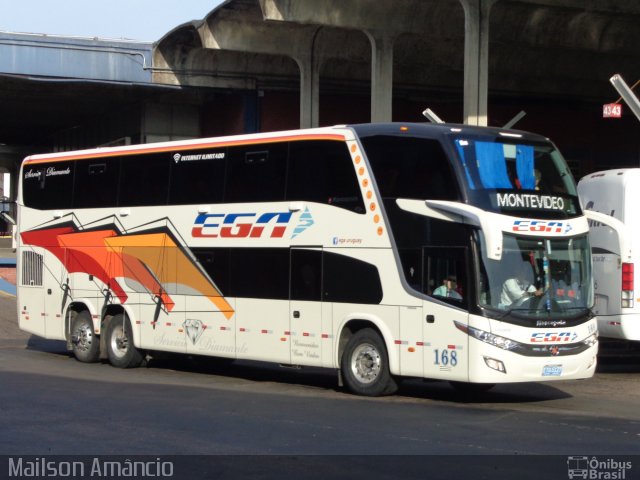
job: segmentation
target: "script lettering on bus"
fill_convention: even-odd
[[[70,167],[60,170],[58,170],[54,167],[48,167],[44,172],[45,177],[58,176],[66,175],[70,175],[71,172]],[[24,178],[29,179],[33,178],[40,179],[42,174],[42,170],[35,170],[31,169],[24,172]]]
[[[558,197],[545,195],[527,194],[511,193],[496,193],[498,207],[507,208],[524,208],[550,210],[564,210],[565,206],[564,200],[562,197]]]
[[[57,171],[55,167],[48,167],[46,171],[46,176],[48,176],[68,175],[71,173],[69,167],[63,170],[58,170]]]
[[[38,170],[35,171],[31,169],[30,170],[24,172],[24,178],[27,179],[34,178],[39,179],[42,171]]]
[[[293,212],[269,212],[259,215],[255,213],[204,214],[199,214],[196,218],[194,226],[192,230],[192,236],[196,238],[260,238],[270,232],[269,238],[281,238],[283,237]],[[271,222],[273,225],[271,229],[266,228]]]

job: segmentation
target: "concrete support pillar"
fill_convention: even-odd
[[[464,67],[464,97],[463,120],[464,124],[486,126],[488,122],[487,106],[488,100],[488,69],[489,47],[489,19],[491,7],[498,0],[460,0],[465,12],[465,44]]]
[[[389,32],[377,31],[365,31],[372,45],[372,66],[371,89],[371,122],[388,122],[392,120],[393,78],[393,47],[395,35]]]
[[[319,73],[320,67],[320,62],[314,59],[313,55],[304,55],[295,58],[300,70],[300,128],[313,128],[319,126],[319,87],[320,77]]]

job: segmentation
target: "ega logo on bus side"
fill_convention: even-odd
[[[293,212],[269,212],[259,216],[255,213],[204,214],[199,214],[195,221],[195,224],[192,230],[192,236],[198,238],[261,238],[265,232],[266,227],[272,222],[270,238],[282,238],[285,232]]]
[[[257,213],[230,213],[226,214],[208,213],[199,214],[196,218],[192,230],[192,236],[196,238],[261,238],[266,236],[270,238],[283,238],[294,212],[286,212],[269,212],[258,215]],[[307,207],[301,216],[298,224],[292,233],[292,238],[298,235],[315,223]]]

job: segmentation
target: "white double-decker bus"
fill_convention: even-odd
[[[116,367],[136,367],[152,352],[163,351],[336,369],[350,391],[368,396],[393,393],[399,376],[449,380],[461,386],[592,377],[596,365],[597,343],[596,322],[591,313],[593,298],[587,221],[580,208],[572,175],[559,152],[546,138],[522,132],[454,125],[368,124],[37,155],[25,159],[20,172],[18,254],[18,315],[21,329],[48,338],[65,340],[77,359],[88,363],[107,358]]]

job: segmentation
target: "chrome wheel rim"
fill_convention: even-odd
[[[73,337],[74,343],[77,349],[84,352],[88,351],[91,347],[93,340],[93,333],[91,328],[88,324],[84,324],[77,327],[75,331]]]
[[[120,323],[114,327],[110,340],[111,350],[117,358],[121,358],[125,356],[129,348],[129,342],[128,338],[125,333],[122,325]]]
[[[363,384],[370,384],[374,382],[380,373],[382,365],[382,360],[381,355],[375,346],[367,343],[359,345],[354,351],[351,358],[351,370],[356,379]]]

